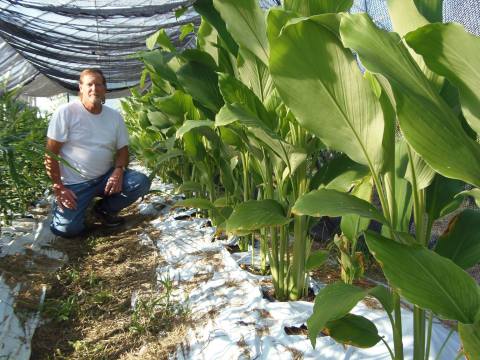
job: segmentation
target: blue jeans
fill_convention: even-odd
[[[81,183],[69,185],[65,186],[74,192],[77,198],[77,205],[76,209],[62,209],[54,201],[53,210],[53,216],[50,228],[55,235],[66,237],[72,237],[77,236],[85,230],[85,214],[87,209],[93,198],[97,196],[102,197],[98,204],[99,209],[111,214],[115,214],[135,201],[142,196],[148,193],[151,184],[146,175],[136,171],[126,169],[123,175],[123,183],[122,192],[108,196],[103,193],[108,179],[113,171],[113,168],[104,175],[98,178]]]

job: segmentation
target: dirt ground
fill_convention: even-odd
[[[15,305],[15,312],[20,315],[37,310],[42,287],[46,287],[47,293],[44,304],[41,309],[42,319],[41,325],[36,329],[32,342],[32,359],[165,359],[184,341],[189,325],[188,309],[168,297],[172,284],[158,285],[155,270],[162,261],[152,245],[141,245],[138,234],[157,231],[148,227],[148,218],[137,214],[136,208],[132,206],[123,212],[127,223],[119,229],[105,231],[96,223],[88,236],[71,239],[57,238],[52,246],[67,255],[69,259],[66,264],[30,253],[3,258],[0,267],[0,271],[8,283],[23,282],[23,286]]]

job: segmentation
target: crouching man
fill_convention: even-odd
[[[150,187],[149,179],[143,174],[126,168],[128,164],[128,134],[122,116],[116,111],[104,105],[106,90],[106,79],[99,69],[86,69],[80,74],[79,85],[79,100],[62,106],[55,112],[49,125],[47,136],[47,149],[65,160],[68,165],[58,161],[47,154],[45,163],[48,175],[52,180],[55,199],[51,229],[54,234],[65,237],[72,237],[80,235],[84,232],[86,211],[94,197],[101,197],[92,210],[105,227],[115,227],[123,224],[125,220],[117,215],[119,211],[128,206],[147,193]]]

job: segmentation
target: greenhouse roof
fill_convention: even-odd
[[[86,67],[100,67],[106,76],[111,97],[122,96],[129,87],[138,84],[143,65],[133,55],[137,52],[145,49],[145,39],[162,27],[172,39],[177,47],[194,46],[195,38],[191,35],[180,40],[181,26],[190,23],[199,24],[199,16],[191,6],[196,0],[58,0],[54,2],[42,0],[0,0],[0,83],[6,83],[7,90],[19,85],[24,85],[23,93],[30,96],[50,96],[68,91],[77,92],[78,73]],[[455,21],[463,24],[468,31],[480,36],[480,7],[477,0],[443,0],[443,22]],[[392,29],[385,0],[355,0],[351,12],[367,12],[380,28]],[[278,4],[280,0],[259,0],[261,6],[267,8]]]

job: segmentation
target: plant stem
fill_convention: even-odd
[[[387,349],[389,352],[392,360],[395,360],[395,356],[387,342],[385,341],[383,337],[380,338],[381,340],[387,348]]]
[[[413,317],[414,325],[414,360],[423,360],[425,351],[425,314],[424,310],[415,305],[414,308],[414,319]]]
[[[392,294],[394,305],[394,319],[395,319],[393,335],[394,339],[395,359],[398,360],[403,360],[404,357],[403,352],[402,329],[401,309],[400,304],[400,297],[398,293],[394,289]]]
[[[429,358],[431,343],[432,328],[433,322],[433,312],[431,311],[429,311],[428,319],[427,338],[426,343],[425,360],[428,360]]]
[[[455,330],[453,329],[451,329],[445,340],[442,345],[440,349],[435,358],[435,360],[439,360],[441,359],[441,355],[448,341],[453,334]]]

